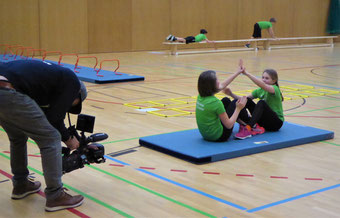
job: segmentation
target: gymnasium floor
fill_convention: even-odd
[[[96,116],[95,132],[106,132],[110,138],[102,142],[106,150],[107,159],[105,163],[86,166],[63,176],[63,182],[72,194],[82,194],[86,198],[82,207],[51,213],[44,212],[45,199],[42,192],[17,201],[10,199],[12,185],[10,181],[9,148],[6,134],[0,128],[0,192],[1,210],[0,217],[177,217],[339,217],[340,211],[339,201],[340,191],[340,141],[338,137],[340,122],[340,43],[333,48],[283,49],[268,51],[232,52],[228,53],[170,56],[163,52],[149,52],[94,54],[100,59],[118,58],[121,63],[120,72],[145,76],[145,81],[105,84],[86,83],[89,93],[83,107],[83,113]],[[247,70],[259,77],[265,68],[272,68],[278,70],[280,86],[299,87],[308,87],[315,90],[326,89],[329,94],[321,95],[293,96],[283,102],[286,121],[328,130],[335,132],[335,139],[262,153],[203,165],[195,165],[177,158],[139,146],[139,137],[197,128],[194,114],[165,117],[141,111],[136,108],[125,105],[139,105],[146,101],[168,101],[173,98],[197,96],[197,80],[200,73],[206,70],[215,70],[222,81],[237,69],[239,58],[243,58]],[[31,176],[42,182],[44,188],[39,150],[31,140],[28,144],[29,164]],[[239,76],[229,87],[234,91],[241,91],[255,88],[251,81],[243,76]],[[79,64],[85,66],[93,66],[91,62]],[[71,63],[75,60],[65,58],[64,62]],[[49,60],[57,60],[57,57],[51,56]],[[74,123],[77,117],[71,117]]]

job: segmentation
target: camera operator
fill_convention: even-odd
[[[43,170],[46,187],[45,191],[46,197],[45,211],[55,211],[68,208],[73,208],[81,205],[84,199],[81,195],[72,196],[66,193],[61,180],[62,174],[62,167],[61,140],[72,150],[79,147],[79,142],[75,137],[71,137],[64,123],[65,116],[67,112],[79,114],[81,110],[82,101],[86,98],[87,94],[84,84],[80,81],[72,70],[50,63],[37,60],[19,60],[6,63],[0,63],[0,124],[7,133],[10,143],[10,159],[13,176],[12,180],[13,184],[12,199],[21,199],[30,194],[38,192],[41,187],[41,182],[28,179],[29,171],[27,168],[27,143],[28,137],[34,140],[37,144],[40,150]]]

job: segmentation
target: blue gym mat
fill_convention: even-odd
[[[205,141],[200,134],[198,129],[188,130],[151,136],[143,137],[139,139],[140,145],[183,159],[187,161],[199,164],[217,161],[244,156],[298,145],[334,138],[334,132],[287,122],[284,122],[283,128],[276,132],[267,132],[261,135],[257,135],[243,140],[236,140],[233,135],[238,132],[239,125],[236,123],[233,130],[233,134],[227,142],[213,142]]]
[[[93,68],[86,67],[82,66],[78,66],[81,68],[76,70],[80,73],[76,73],[79,79],[86,82],[97,83],[101,84],[104,83],[126,82],[129,81],[138,81],[146,79],[142,76],[135,75],[122,73],[119,72],[118,71],[116,75],[114,72],[105,70],[101,70],[99,71],[99,75],[104,75],[101,77],[102,76],[97,76],[96,73]],[[7,62],[12,61],[14,60],[14,56],[9,57],[11,56],[6,55],[7,60],[3,59],[3,55],[0,55],[0,62]],[[73,72],[75,66],[71,64],[61,63],[61,66],[71,69]],[[57,64],[59,63],[53,61],[47,60],[44,61]],[[40,60],[41,62],[41,59],[33,59],[36,60]],[[20,57],[16,59],[20,60]]]

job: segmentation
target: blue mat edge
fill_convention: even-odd
[[[291,147],[299,145],[306,144],[304,139],[297,139],[292,141],[291,141],[289,146],[285,145],[285,142],[275,143],[268,145],[258,146],[254,148],[245,149],[241,151],[228,152],[221,154],[216,155],[212,157],[212,162],[222,160],[234,158],[242,156],[246,156],[243,154],[246,153],[246,155],[250,155],[263,152],[277,150],[279,149]],[[308,143],[311,143],[334,138],[334,132],[331,132],[327,133],[311,137],[309,139]]]
[[[209,157],[197,158],[187,155],[177,152],[167,149],[163,147],[160,147],[152,143],[147,142],[140,138],[139,140],[139,144],[148,148],[173,156],[196,164],[201,164],[211,162],[213,162],[212,157]]]
[[[112,83],[126,82],[137,81],[143,81],[146,79],[143,77],[139,77],[128,79],[123,79],[107,80],[100,80],[92,79],[80,76],[77,75],[79,79],[85,82],[87,82],[99,84]]]
[[[105,79],[97,79],[86,77],[81,74],[83,74],[82,72],[78,73],[75,72],[75,73],[79,79],[85,82],[96,83],[96,84],[115,83],[123,82],[140,81],[144,81],[145,79],[146,78],[142,76],[129,74],[118,72],[116,73],[120,73],[124,75],[132,75],[132,77],[123,79],[116,79],[118,78],[103,80]],[[65,63],[61,63],[61,66],[67,68],[72,69],[70,70],[74,71],[74,65]],[[7,57],[12,60],[3,60],[3,54],[0,54],[0,62],[7,62],[14,61],[13,57]],[[46,62],[53,63],[58,65],[58,62],[49,60],[45,60]],[[84,66],[79,66],[85,69],[91,69],[91,68]],[[103,70],[100,72],[108,72],[113,73],[112,71]],[[34,60],[42,61],[44,60],[34,58]],[[27,59],[30,60],[32,60],[32,58]],[[22,59],[17,59],[20,60]],[[72,66],[71,68],[69,67]]]
[[[285,145],[285,142],[281,142],[275,143],[268,145],[264,145],[246,149],[240,151],[226,152],[212,156],[200,157],[199,158],[184,154],[159,146],[153,143],[147,142],[143,138],[153,137],[148,135],[147,137],[143,137],[139,139],[139,144],[149,148],[187,161],[197,164],[201,164],[229,159],[259,153],[291,147],[299,145],[306,144],[305,138],[297,139],[293,140],[289,146]],[[319,141],[326,140],[334,138],[334,132],[329,131],[325,130],[325,133],[314,136],[309,137],[309,139],[307,143],[311,143]],[[317,129],[319,128],[309,127],[312,128]],[[166,134],[172,134],[170,133],[163,133]],[[183,131],[188,131],[187,129]],[[158,135],[163,135],[162,133]]]

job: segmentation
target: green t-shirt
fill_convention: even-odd
[[[260,24],[259,25],[261,29],[267,29],[271,27],[272,27],[272,23],[268,21],[261,21],[256,23]]]
[[[266,91],[261,88],[257,89],[252,92],[252,96],[255,98],[258,98],[265,101],[268,105],[278,116],[283,122],[284,120],[282,104],[282,99],[280,90],[278,86],[274,85],[273,85],[275,92],[276,93],[272,94]]]
[[[195,42],[199,42],[204,40],[207,39],[206,35],[204,34],[199,34],[195,36]]]
[[[201,97],[199,94],[197,98],[196,109],[196,120],[198,128],[200,132],[204,139],[211,141],[215,141],[220,138],[223,132],[223,127],[221,122],[219,118],[219,115],[225,112],[225,109],[223,104],[219,99],[214,96]]]

